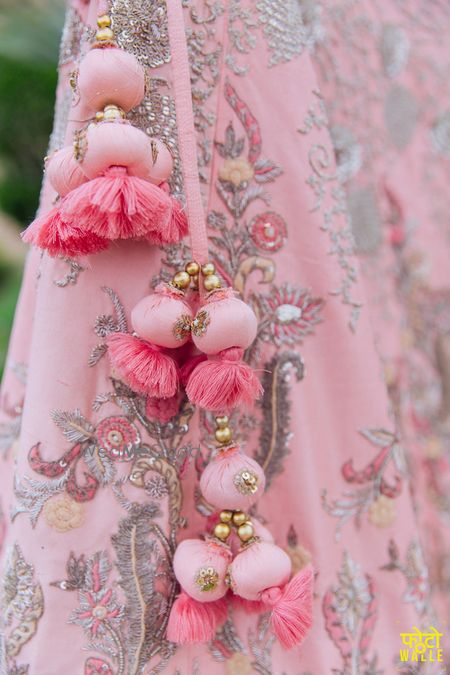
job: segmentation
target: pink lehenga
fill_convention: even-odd
[[[166,635],[169,613],[179,590],[171,568],[176,542],[200,536],[213,521],[214,509],[202,496],[198,483],[214,450],[214,414],[196,409],[184,395],[169,403],[135,393],[110,366],[107,343],[113,333],[130,331],[130,310],[159,283],[166,282],[191,259],[189,240],[157,247],[141,241],[119,241],[93,256],[53,257],[35,247],[29,253],[2,389],[2,629],[1,672],[13,675],[180,673],[362,675],[447,672],[449,563],[449,372],[450,292],[448,287],[450,142],[449,7],[443,2],[396,0],[371,2],[296,0],[183,1],[200,181],[208,224],[209,256],[222,280],[237,291],[258,316],[257,336],[245,359],[259,374],[265,394],[250,410],[238,408],[231,416],[235,439],[264,468],[267,489],[251,513],[290,557],[294,573],[312,562],[315,573],[314,625],[299,649],[285,650],[271,634],[267,613],[249,613],[244,605],[230,603],[227,617],[208,644],[177,646]],[[169,147],[175,162],[169,192],[182,204],[187,200],[178,140],[187,127],[175,99],[172,48],[164,0],[111,0],[109,10],[118,46],[134,55],[147,72],[145,100],[127,115],[132,124]],[[74,0],[68,9],[60,56],[60,78],[50,152],[67,145],[83,122],[71,115],[73,74],[95,34],[95,3]],[[442,633],[443,661],[400,663],[401,635],[415,629],[429,634],[432,626]],[[57,194],[45,180],[39,214],[50,212]]]

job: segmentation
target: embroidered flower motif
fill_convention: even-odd
[[[174,336],[176,340],[182,341],[190,334],[191,330],[191,318],[187,315],[181,315],[174,325],[172,331]]]
[[[256,493],[258,489],[258,476],[252,472],[247,469],[243,469],[235,476],[233,481],[238,491],[242,494],[247,495]]]
[[[249,657],[241,652],[235,652],[226,662],[226,671],[227,675],[249,675],[254,672],[252,664]]]
[[[201,337],[205,333],[208,326],[210,322],[210,317],[208,311],[202,308],[196,315],[191,325],[191,330],[193,335],[197,337]]]
[[[369,506],[369,519],[373,526],[381,528],[389,527],[396,519],[396,509],[394,500],[382,494]]]
[[[48,500],[43,507],[43,515],[48,525],[59,532],[66,532],[81,526],[84,520],[84,513],[83,506],[66,495],[62,495],[52,499]]]
[[[84,675],[114,675],[114,672],[108,663],[103,660],[104,659],[90,657],[85,664],[85,671]]]
[[[301,545],[297,545],[295,546],[289,546],[285,549],[291,559],[292,567],[292,574],[295,574],[305,567],[312,559],[311,553]]]
[[[154,476],[145,482],[145,489],[148,494],[153,498],[158,499],[165,497],[168,493],[168,488],[166,482],[162,476]]]
[[[117,331],[118,327],[114,318],[110,315],[99,315],[96,319],[94,327],[94,330],[97,336],[104,338],[111,333]]]
[[[124,417],[114,416],[103,419],[96,428],[96,435],[99,446],[99,453],[105,453],[111,460],[128,461],[133,458],[136,447],[138,447],[141,441],[139,433],[136,427]]]
[[[278,346],[285,344],[294,344],[302,341],[306,335],[313,333],[313,327],[321,321],[320,313],[324,305],[324,301],[320,298],[314,298],[308,289],[298,288],[287,283],[279,287],[273,286],[270,294],[256,296],[264,315],[260,325],[262,329],[260,335],[265,341],[273,342]]]
[[[264,212],[253,219],[250,223],[249,229],[251,238],[256,246],[260,249],[270,252],[277,252],[283,245],[287,236],[287,230],[285,222],[279,215],[274,212]]]
[[[219,581],[219,576],[217,571],[212,567],[204,567],[199,570],[196,577],[195,582],[200,588],[204,592],[214,590],[217,588]]]
[[[245,159],[241,157],[237,158],[227,158],[219,171],[219,179],[223,181],[232,183],[236,187],[237,187],[251,180],[254,175],[254,167]]]
[[[123,609],[116,601],[114,592],[111,589],[103,588],[97,592],[92,592],[80,591],[79,595],[80,599],[80,607],[75,610],[71,618],[71,622],[79,624],[94,637],[105,632],[109,623],[114,624],[118,624],[122,617]]]

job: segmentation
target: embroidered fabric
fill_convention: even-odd
[[[313,557],[317,571],[314,628],[298,654],[284,651],[270,637],[266,614],[252,614],[244,601],[234,604],[230,618],[206,647],[177,648],[165,638],[167,619],[178,590],[171,568],[177,539],[195,538],[217,516],[198,491],[199,480],[215,449],[213,416],[197,412],[181,397],[163,402],[134,394],[108,366],[106,340],[110,334],[129,331],[131,310],[157,283],[167,281],[193,256],[186,243],[157,249],[126,241],[94,257],[55,260],[30,251],[2,388],[0,446],[4,459],[0,475],[2,584],[0,672],[15,675],[77,672],[117,675],[164,672],[173,674],[328,673],[372,675],[414,670],[416,664],[399,663],[400,632],[438,628],[447,651],[449,567],[448,520],[449,315],[448,268],[449,216],[449,9],[446,3],[414,0],[251,1],[227,0],[112,0],[109,4],[122,47],[134,53],[148,69],[148,97],[129,117],[143,130],[166,140],[176,160],[171,192],[185,195],[178,152],[187,118],[178,105],[167,8],[182,10],[188,55],[196,145],[181,163],[191,166],[196,153],[209,238],[209,255],[223,280],[242,294],[258,316],[258,336],[244,357],[264,383],[264,399],[250,413],[238,408],[231,421],[239,443],[264,469],[267,489],[252,518],[262,533],[272,532],[298,572]],[[79,123],[68,113],[69,77],[92,35],[95,4],[73,0],[64,40],[52,148],[69,139]],[[55,195],[44,180],[40,210],[47,213]],[[444,669],[446,657],[428,668]]]

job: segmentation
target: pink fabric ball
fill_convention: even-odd
[[[275,543],[274,538],[270,530],[266,527],[256,518],[252,515],[251,520],[253,525],[255,536],[259,537],[262,541],[270,543]]]
[[[211,540],[207,541],[196,539],[188,539],[181,542],[176,549],[173,561],[174,573],[183,590],[191,597],[200,602],[211,602],[224,597],[228,590],[225,579],[229,563],[231,559],[231,552],[224,546]]]
[[[117,105],[127,112],[139,104],[144,96],[145,77],[143,68],[132,54],[117,48],[107,48],[105,49],[93,49],[88,52],[80,64],[77,81],[77,86],[80,96],[80,104],[86,113],[92,115],[101,110],[108,104],[113,104]]]
[[[90,125],[87,131],[86,144],[87,149],[81,161],[82,169],[90,179],[95,178],[111,166],[126,166],[128,174],[144,178],[148,175],[152,164],[151,155],[151,150],[148,137],[140,130],[126,122],[105,122]]]
[[[131,313],[131,324],[135,332],[142,338],[160,347],[173,348],[178,348],[187,342],[190,336],[189,331],[182,330],[192,319],[192,312],[188,304],[181,298],[174,294],[157,292],[145,297],[135,306]]]
[[[151,140],[143,131],[126,122],[103,122],[90,125],[87,132],[87,147],[86,152],[81,162],[81,167],[84,173],[91,179],[101,174],[111,166],[121,166],[126,167],[128,175],[140,177],[157,185],[169,177],[172,170],[173,162],[169,150],[157,140],[159,150],[155,163],[153,164]]]
[[[57,151],[49,157],[46,163],[46,173],[51,184],[58,194],[63,197],[74,189],[87,182],[88,178],[81,169],[79,163],[75,160],[72,146],[67,146]]]
[[[199,312],[206,313],[205,329],[201,332],[193,333],[192,338],[197,348],[206,354],[216,354],[223,350],[233,347],[245,349],[254,341],[257,331],[257,319],[252,309],[246,303],[234,297],[212,300],[200,308]]]
[[[256,601],[260,599],[263,592],[269,589],[282,587],[288,582],[292,571],[292,566],[290,558],[284,550],[272,543],[261,541],[250,545],[235,557],[229,568],[232,591],[244,599]]]
[[[219,509],[239,510],[246,511],[255,503],[264,491],[265,483],[265,478],[263,470],[257,462],[241,452],[236,446],[227,450],[219,451],[217,455],[207,466],[203,472],[200,481],[200,489],[205,499],[213,506]],[[256,491],[252,491],[249,479],[255,483]]]

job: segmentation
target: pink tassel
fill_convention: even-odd
[[[224,599],[217,600],[213,602],[198,602],[185,593],[182,592],[175,601],[172,607],[169,618],[167,629],[167,637],[169,641],[178,644],[185,644],[204,643],[208,642],[214,638],[217,628],[226,620],[227,612],[227,606]]]
[[[207,360],[207,355],[201,354],[190,357],[181,367],[180,370],[180,380],[182,385],[186,386],[192,373],[197,366],[201,363]]]
[[[61,219],[59,208],[55,207],[49,213],[34,220],[22,235],[23,241],[45,250],[53,257],[60,255],[71,257],[96,253],[106,249],[108,245],[107,240],[93,233],[83,231],[76,223],[68,224]]]
[[[189,400],[194,404],[211,411],[226,412],[240,405],[249,406],[262,395],[262,387],[259,380],[251,368],[241,360],[243,355],[243,348],[230,348],[222,351],[218,354],[218,358],[209,357],[207,361],[199,364],[191,374],[186,389]]]
[[[166,354],[158,347],[130,334],[122,333],[112,333],[107,339],[109,357],[113,366],[118,370],[126,383],[136,392],[159,398],[171,398],[176,394],[178,387],[178,367],[173,358]]]
[[[186,215],[179,202],[174,197],[170,196],[170,215],[167,219],[165,226],[159,230],[152,232],[148,235],[146,237],[149,242],[156,245],[161,245],[167,243],[177,243],[188,233],[188,224]],[[161,189],[160,185],[157,189]]]
[[[146,401],[146,416],[152,419],[157,419],[159,422],[164,424],[170,421],[179,411],[181,398],[178,392],[177,394],[172,397],[163,399],[152,397],[148,397]]]
[[[312,567],[307,566],[294,576],[283,590],[276,588],[269,589],[261,594],[261,600],[267,604],[272,605],[271,628],[280,643],[287,649],[293,648],[301,643],[312,624],[313,596],[313,585],[314,577]]]
[[[111,240],[135,238],[147,238],[158,243],[177,243],[188,229],[185,220],[174,220],[173,216],[174,208],[173,199],[157,186],[139,177],[128,175],[125,167],[110,167],[104,174],[89,181],[67,195],[62,201],[60,207],[62,219],[68,223],[76,222],[79,227]]]

